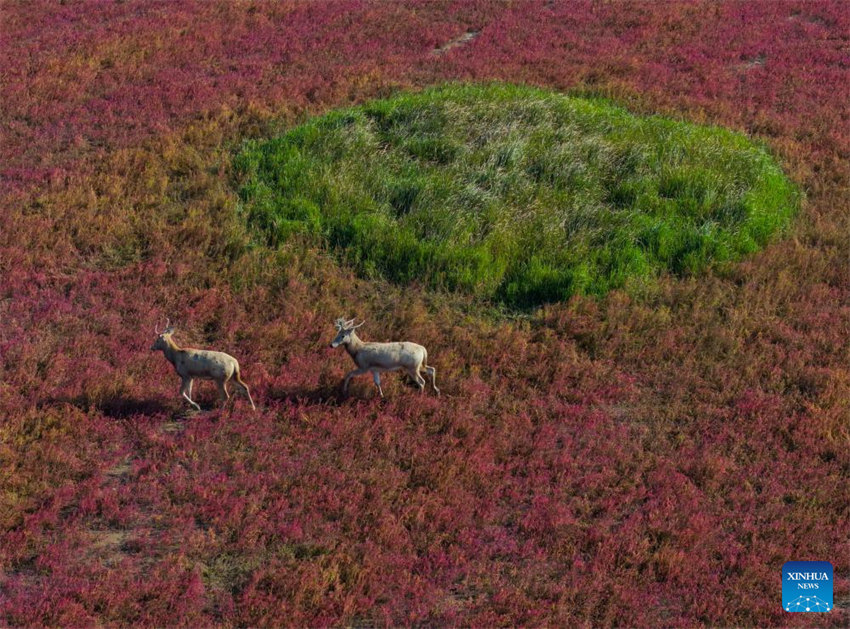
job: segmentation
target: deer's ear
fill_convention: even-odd
[[[162,335],[164,335],[173,334],[173,333],[175,329],[173,326],[169,326],[171,327],[167,327],[162,333]]]

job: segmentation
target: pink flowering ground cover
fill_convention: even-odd
[[[0,42],[0,208],[0,626],[42,626],[844,626],[848,625],[850,494],[848,222],[850,19],[843,2],[344,2],[77,2],[4,4]],[[465,298],[364,281],[306,244],[269,252],[243,224],[233,186],[231,160],[244,138],[270,136],[307,115],[447,80],[502,80],[607,96],[633,109],[735,128],[764,141],[807,196],[791,234],[746,261],[693,279],[664,278],[644,294],[575,299],[525,316],[502,317]],[[399,377],[385,377],[386,401],[375,399],[370,380],[355,381],[348,399],[338,393],[349,358],[328,348],[334,318],[363,317],[365,339],[411,338],[429,347],[443,396],[420,396]],[[176,394],[180,383],[160,354],[149,352],[155,324],[176,322],[178,343],[225,350],[237,356],[260,409],[255,414],[241,398],[232,410],[188,413]],[[832,561],[837,608],[828,614],[785,614],[781,608],[780,569],[785,560]],[[215,387],[201,383],[195,396],[206,410],[215,407]]]

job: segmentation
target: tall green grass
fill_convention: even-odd
[[[661,273],[688,274],[754,252],[788,224],[798,203],[795,189],[766,150],[746,137],[723,128],[700,126],[655,116],[639,117],[606,101],[577,97],[515,85],[450,85],[397,96],[317,117],[272,140],[246,142],[235,160],[243,212],[275,247],[298,233],[318,240],[363,274],[470,293],[521,308],[563,299],[575,293],[599,295],[630,283],[651,281]]]

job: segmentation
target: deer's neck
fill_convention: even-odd
[[[362,348],[365,344],[357,335],[355,331],[350,334],[349,341],[345,345],[346,350],[353,359],[355,358],[357,354]]]
[[[183,350],[174,342],[172,338],[168,337],[165,338],[166,346],[163,350],[165,357],[173,364],[174,364],[178,354]]]

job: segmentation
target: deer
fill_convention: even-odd
[[[161,333],[155,325],[155,332],[158,336],[151,347],[151,351],[161,350],[168,361],[171,362],[182,381],[180,393],[196,410],[201,411],[200,406],[191,399],[193,379],[211,379],[217,383],[223,407],[231,399],[226,385],[232,379],[238,387],[242,389],[250,401],[253,410],[257,410],[247,386],[241,379],[239,364],[235,358],[223,352],[185,348],[180,348],[172,338],[175,329],[167,318],[165,329]]]
[[[420,393],[424,393],[426,381],[420,372],[423,370],[430,375],[433,388],[439,397],[440,392],[435,383],[435,368],[427,365],[427,351],[425,347],[411,342],[364,342],[357,336],[356,329],[364,325],[365,321],[355,325],[355,319],[347,320],[340,318],[335,322],[337,334],[331,344],[332,349],[343,345],[357,367],[345,376],[342,393],[347,394],[349,381],[353,377],[371,372],[379,394],[383,398],[380,375],[382,372],[402,370],[406,371],[419,387]]]

